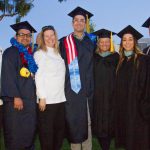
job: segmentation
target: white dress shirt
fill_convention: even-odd
[[[47,47],[47,51],[39,50],[36,53],[35,51],[34,57],[36,62],[38,66],[38,69],[35,75],[36,90],[38,98],[43,99],[43,98],[46,99],[46,104],[51,104],[60,103],[66,101],[64,90],[65,78],[65,72],[66,72],[64,60],[61,58],[60,54],[58,54],[54,52],[54,48]]]

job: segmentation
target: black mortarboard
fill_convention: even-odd
[[[112,32],[112,36],[113,35],[117,34],[111,31],[105,29],[101,29],[96,31],[92,34],[94,34],[100,38],[111,38],[111,32]]]
[[[31,33],[35,33],[37,31],[27,22],[29,21],[26,21],[22,22],[15,24],[9,26],[16,32],[18,32],[18,30],[22,29],[26,29],[30,31]]]
[[[89,18],[93,16],[93,14],[84,9],[80,7],[78,7],[76,8],[68,14],[69,16],[74,18],[76,15],[83,15],[86,19],[86,15],[88,15],[88,19]]]
[[[128,25],[128,26],[121,30],[117,35],[121,38],[122,38],[124,34],[130,33],[131,34],[138,40],[144,36],[140,33],[130,25]]]
[[[144,23],[142,26],[143,27],[149,28],[150,26],[150,16]]]

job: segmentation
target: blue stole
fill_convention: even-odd
[[[71,34],[67,36],[64,41],[66,51],[67,57],[68,66],[69,70],[70,80],[71,88],[74,92],[78,94],[81,88],[81,84],[80,75],[78,61],[76,46],[74,40],[73,34]]]

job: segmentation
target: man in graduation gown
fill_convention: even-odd
[[[143,27],[148,28],[149,32],[149,36],[150,34],[150,16],[144,23],[142,26]],[[144,53],[148,55],[150,55],[150,45],[144,49],[143,50]]]
[[[32,75],[35,71],[36,66],[33,59],[32,54],[32,50],[30,44],[31,42],[32,32],[36,32],[34,28],[26,21],[17,24],[11,25],[11,28],[16,31],[16,37],[11,39],[12,46],[6,49],[3,54],[2,65],[2,72],[1,76],[2,80],[2,97],[4,105],[4,132],[4,137],[6,150],[33,150],[33,142],[36,125],[36,97],[34,80]]]
[[[68,36],[61,39],[60,42],[60,48],[61,54],[64,60],[65,60],[66,70],[65,93],[67,101],[66,104],[66,125],[67,129],[66,129],[69,142],[71,142],[71,149],[74,150],[78,150],[82,149],[86,150],[90,150],[92,149],[91,138],[90,134],[91,134],[90,124],[90,120],[88,123],[88,119],[92,116],[88,115],[89,110],[91,115],[92,113],[92,107],[93,85],[93,60],[94,46],[91,40],[90,39],[84,31],[86,24],[86,14],[90,17],[93,15],[80,7],[75,8],[72,12],[68,14],[69,16],[73,17],[72,23],[74,31],[73,33]],[[90,136],[89,140],[88,136]],[[89,129],[89,134],[88,132]]]

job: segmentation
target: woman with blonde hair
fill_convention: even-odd
[[[98,38],[96,54],[94,56],[94,99],[93,106],[94,106],[92,126],[93,128],[93,133],[97,138],[102,148],[102,150],[109,150],[110,145],[113,134],[113,110],[114,112],[113,103],[113,97],[115,84],[115,80],[116,76],[115,73],[117,65],[119,58],[119,54],[114,51],[111,51],[111,31],[105,29],[101,29],[93,33],[98,36]],[[115,35],[114,31],[112,34]]]
[[[143,36],[139,32],[129,25],[117,34],[121,38],[120,51],[120,57],[119,62],[117,68],[116,88],[115,105],[115,133],[116,147],[119,148],[121,147],[127,150],[146,150],[150,149],[149,125],[148,121],[150,117],[150,102],[149,104],[150,96],[150,71],[148,67],[149,60],[148,56],[144,55],[140,50],[137,45],[137,40]]]
[[[34,57],[36,62],[38,66],[38,70],[35,76],[36,87],[37,91],[37,95],[39,99],[38,123],[39,131],[39,136],[42,150],[60,150],[63,142],[64,136],[65,126],[65,122],[64,105],[66,100],[64,92],[65,72],[65,66],[64,61],[61,57],[59,53],[57,34],[56,31],[53,26],[44,26],[41,31],[40,36],[39,50],[35,53]]]

